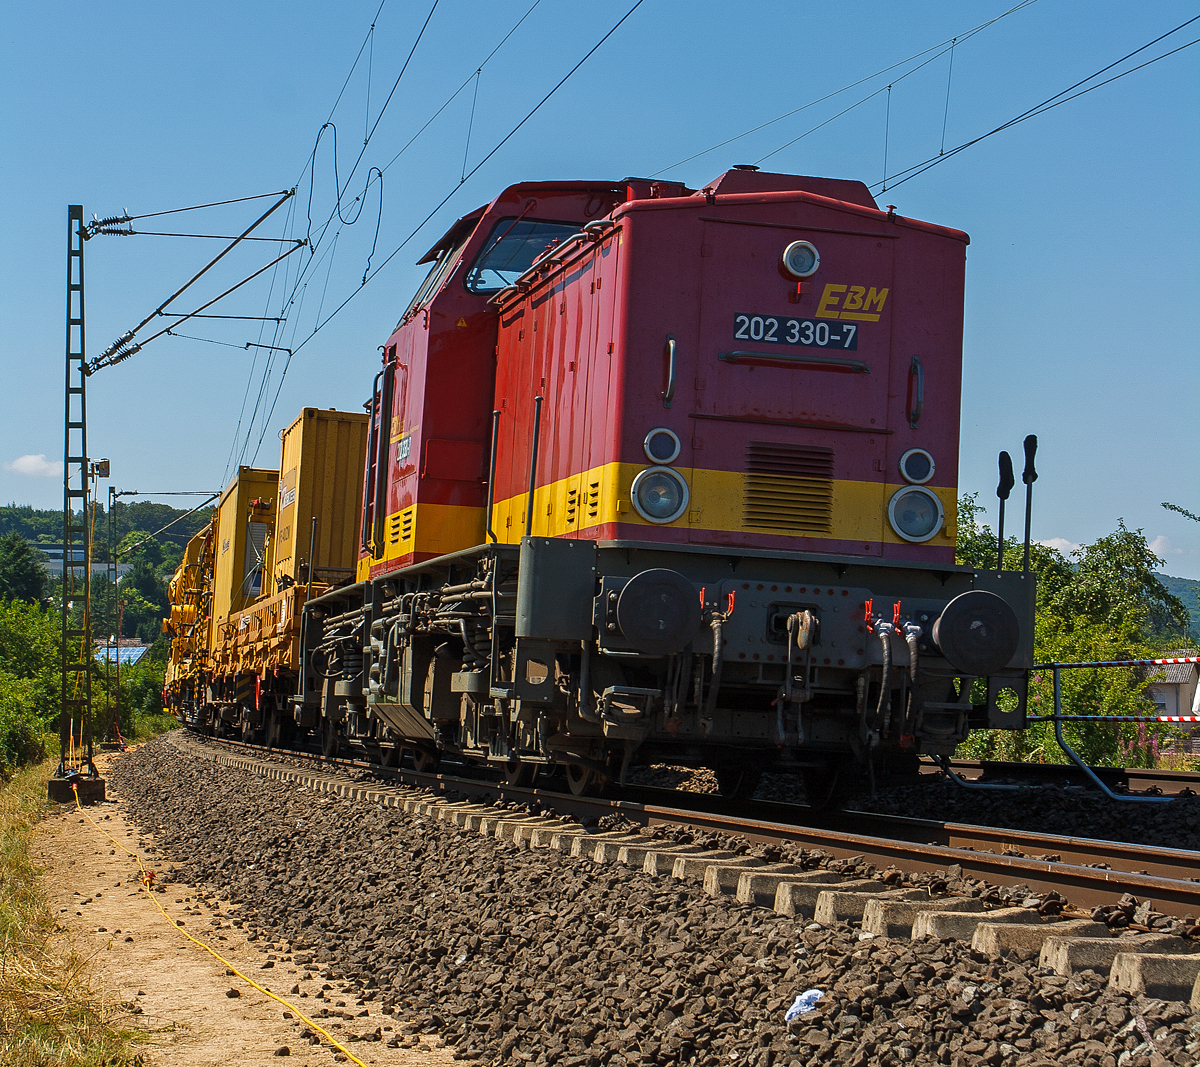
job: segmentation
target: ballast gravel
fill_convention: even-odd
[[[1085,971],[1069,979],[1042,972],[1031,958],[986,959],[956,941],[861,939],[849,924],[826,928],[699,893],[699,887],[549,851],[529,851],[399,810],[312,792],[226,768],[160,738],[114,761],[110,779],[136,821],[176,867],[175,879],[218,886],[255,937],[288,945],[296,961],[347,987],[373,1008],[359,1040],[378,1040],[377,1007],[408,1023],[402,1029],[440,1035],[461,1059],[570,1067],[676,1064],[696,1067],[836,1064],[857,1067],[915,1064],[1094,1067],[1191,1067],[1200,1061],[1200,1017],[1184,1005],[1110,993],[1104,978]],[[786,1023],[783,1016],[799,992],[823,990],[816,1009]]]

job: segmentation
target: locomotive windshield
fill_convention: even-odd
[[[405,318],[414,313],[439,288],[458,259],[463,248],[471,236],[472,228],[467,228],[461,235],[435,254],[432,268],[417,291],[405,313]]]
[[[533,264],[536,258],[580,229],[579,223],[554,222],[536,219],[505,218],[498,221],[483,248],[467,273],[465,283],[468,290],[477,293],[496,292],[510,284]]]

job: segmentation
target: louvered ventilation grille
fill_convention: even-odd
[[[398,544],[400,540],[401,516],[398,514],[389,517],[389,544]]]
[[[409,508],[401,514],[401,539],[405,541],[410,540],[413,535],[413,528],[415,512],[415,508]]]
[[[567,493],[566,516],[566,524],[569,526],[575,525],[578,517],[579,491],[577,488],[570,488]]]
[[[782,444],[752,443],[747,446],[746,475],[743,500],[743,522],[746,527],[794,534],[826,534],[832,530],[833,450],[825,448]]]
[[[599,482],[591,482],[589,486],[587,497],[587,508],[589,519],[598,520],[599,510],[599,501],[600,495]]]

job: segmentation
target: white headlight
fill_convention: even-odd
[[[633,481],[631,494],[634,507],[643,518],[653,523],[670,523],[679,518],[687,508],[689,496],[686,484],[676,472],[667,467],[651,467],[640,472]]]
[[[783,268],[795,278],[807,278],[816,272],[820,263],[819,253],[814,245],[806,241],[794,241],[785,248],[782,257]]]
[[[888,515],[891,526],[898,536],[909,542],[924,542],[936,535],[943,525],[944,513],[940,499],[926,487],[914,485],[901,489],[892,497],[888,507]]]

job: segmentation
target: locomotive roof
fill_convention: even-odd
[[[696,191],[680,182],[646,178],[629,177],[618,180],[587,180],[521,182],[505,188],[496,198],[459,218],[417,263],[422,264],[433,262],[439,253],[463,237],[464,231],[472,227],[489,208],[504,200],[517,200],[520,196],[542,192],[566,192],[602,190],[623,195],[626,201],[650,197],[679,198],[724,195],[801,192],[875,211],[881,210],[865,183],[856,180],[760,171],[746,166],[736,166],[720,174]],[[967,235],[943,226],[917,223],[920,227],[951,233],[965,240]],[[917,220],[904,219],[910,225]]]

